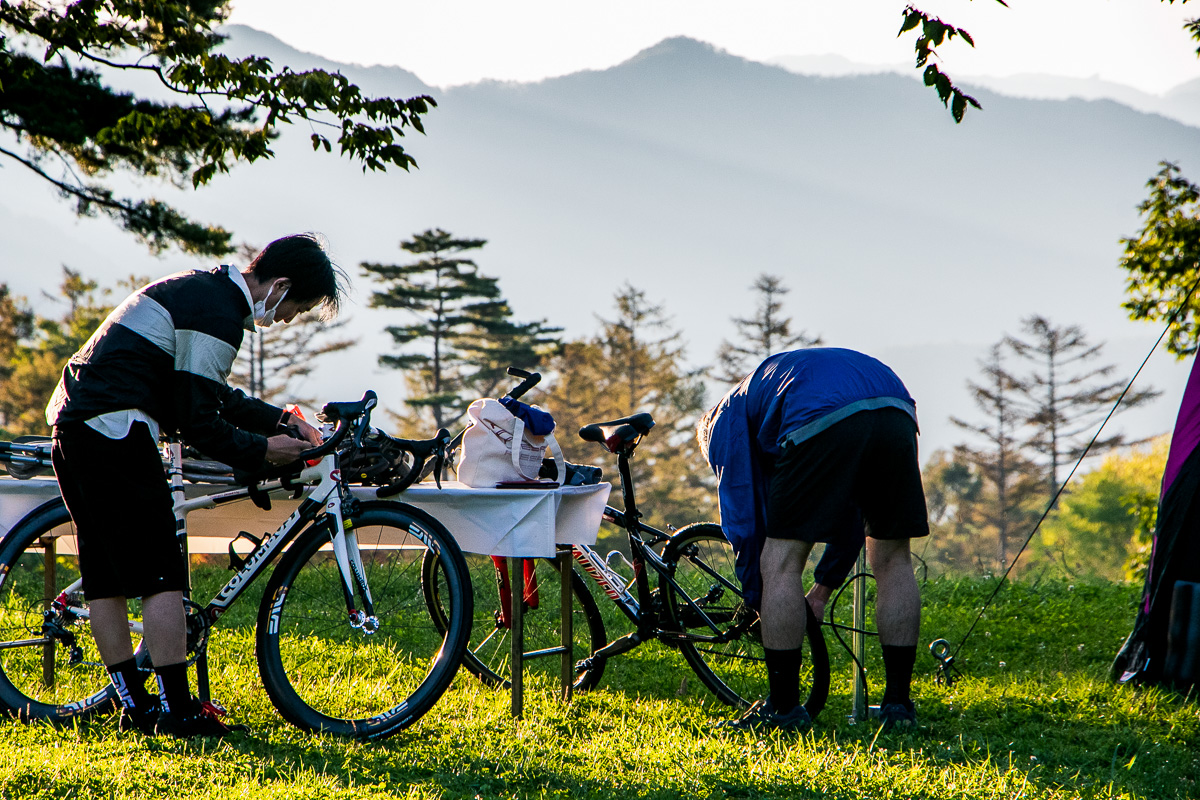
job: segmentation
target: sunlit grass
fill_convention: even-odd
[[[958,656],[968,676],[948,690],[933,682],[934,660],[921,653],[914,690],[921,726],[908,734],[880,733],[873,723],[850,723],[850,666],[835,643],[834,691],[813,732],[803,735],[722,733],[713,724],[733,712],[712,700],[675,651],[652,642],[610,664],[599,688],[565,705],[556,700],[553,678],[535,669],[527,680],[525,720],[510,719],[508,696],[462,673],[432,712],[390,740],[369,744],[303,733],[280,720],[263,693],[254,662],[252,616],[216,631],[212,646],[214,692],[253,733],[220,742],[161,740],[117,732],[111,716],[66,729],[4,721],[0,757],[0,798],[94,797],[491,798],[495,797],[802,798],[1194,798],[1200,795],[1200,709],[1195,702],[1164,691],[1117,688],[1106,681],[1107,666],[1132,620],[1136,591],[1128,587],[1046,583],[1005,588]],[[927,583],[922,641],[943,637],[957,644],[995,584],[981,581]],[[873,643],[867,668],[873,691],[883,682]],[[629,630],[627,622],[609,617],[610,638]]]

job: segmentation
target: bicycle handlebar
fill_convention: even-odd
[[[525,378],[522,382],[508,392],[505,396],[515,399],[519,398],[539,383],[542,376],[536,372],[532,373],[515,367],[510,366],[507,370],[508,374],[516,377]]]
[[[430,457],[434,457],[433,472],[436,485],[441,489],[441,474],[447,448],[451,440],[450,432],[442,427],[433,438],[428,440],[409,440],[392,437],[380,431],[376,433],[398,448],[413,455],[413,464],[403,476],[378,489],[376,493],[378,498],[386,498],[402,492],[422,477],[423,470]]]
[[[362,437],[369,425],[370,412],[377,404],[377,395],[373,390],[367,390],[360,401],[352,403],[326,403],[320,415],[327,420],[336,420],[336,426],[333,435],[321,445],[301,453],[296,460],[317,460],[334,451],[353,427],[355,428],[355,446],[361,445]]]

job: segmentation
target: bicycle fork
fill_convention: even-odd
[[[379,628],[379,620],[376,616],[356,533],[351,518],[354,513],[357,502],[339,482],[337,490],[326,502],[325,510],[331,530],[331,545],[342,581],[342,585],[350,626],[369,635],[374,634]],[[356,596],[362,599],[362,609],[356,608]]]

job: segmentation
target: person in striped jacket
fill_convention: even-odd
[[[281,409],[231,388],[227,382],[245,331],[290,320],[321,305],[326,316],[336,315],[346,279],[316,235],[300,234],[272,241],[243,271],[233,266],[177,273],[143,287],[118,306],[67,364],[46,411],[47,420],[53,427],[53,462],[62,495],[77,531],[84,596],[89,602],[92,631],[122,705],[121,728],[181,736],[221,736],[230,732],[212,705],[199,703],[188,691],[185,614],[182,599],[188,572],[176,534],[172,498],[158,447],[159,434],[177,435],[207,456],[247,471],[288,463],[321,440],[316,429]],[[136,667],[128,624],[127,598],[142,598],[144,637],[160,686],[156,697],[145,689],[143,674]]]

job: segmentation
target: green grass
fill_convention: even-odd
[[[255,667],[251,611],[222,620],[211,645],[215,693],[253,733],[219,742],[166,740],[118,733],[112,717],[63,728],[0,721],[0,798],[180,797],[447,798],[505,797],[786,798],[1200,798],[1200,710],[1195,701],[1158,690],[1116,688],[1106,681],[1107,666],[1132,621],[1137,591],[1127,586],[1045,583],[1006,586],[958,656],[966,676],[949,690],[934,683],[934,660],[921,652],[914,689],[921,724],[914,733],[880,733],[873,723],[849,723],[851,668],[840,647],[831,643],[836,673],[831,699],[812,732],[804,735],[725,733],[713,726],[732,712],[711,699],[675,652],[653,642],[609,664],[600,688],[565,705],[555,700],[553,682],[535,673],[528,681],[524,721],[509,718],[507,696],[462,673],[432,713],[390,740],[369,744],[306,734],[282,722],[266,698]],[[925,584],[922,643],[940,637],[958,643],[994,585],[991,581],[936,581]],[[867,671],[874,692],[882,681],[882,669],[871,643]],[[609,617],[610,639],[629,629]]]

